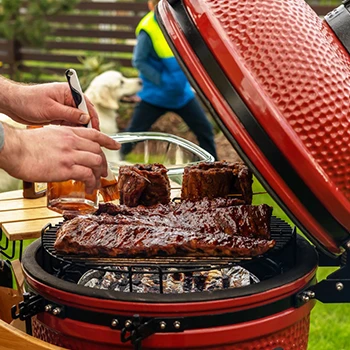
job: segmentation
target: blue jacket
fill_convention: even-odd
[[[186,77],[168,46],[152,11],[141,20],[136,30],[137,39],[137,43],[134,50],[133,61],[133,65],[139,70],[141,78],[143,82],[143,87],[139,94],[140,98],[144,101],[157,106],[170,109],[174,109],[181,108],[194,98],[194,94]]]

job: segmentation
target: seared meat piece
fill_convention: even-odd
[[[129,207],[125,205],[116,205],[112,203],[101,203],[98,210],[95,213],[95,215],[99,215],[103,213],[106,213],[114,216],[120,214],[134,216],[137,212],[141,215],[164,215],[174,210],[175,203],[162,204],[158,204],[151,206],[146,206],[140,205],[136,207]]]
[[[185,200],[180,203],[177,203],[174,209],[177,215],[183,212],[208,212],[208,210],[219,208],[223,208],[246,204],[242,199],[232,198],[226,198],[220,197],[222,198],[215,198],[211,199],[205,198],[197,201]]]
[[[209,234],[217,232],[224,232],[231,235],[240,236],[270,239],[270,223],[272,211],[272,207],[265,204],[256,206],[248,205],[243,205],[220,208],[211,208],[206,211],[181,211],[179,215],[177,210],[174,211],[174,216],[177,217],[176,222],[184,222],[190,227],[196,228],[202,232],[206,232]]]
[[[118,184],[118,188],[120,195],[120,203],[132,207],[139,205],[151,206],[157,204],[157,203],[166,204],[170,202],[170,183],[167,174],[167,169],[161,164],[154,163],[156,164],[145,165],[137,164],[133,166],[121,166],[119,170]]]
[[[225,256],[229,257],[252,256],[257,256],[264,253],[274,246],[274,240],[255,239],[218,232],[212,234],[168,227],[158,227],[134,225],[100,224],[87,217],[76,217],[62,225],[58,231],[54,248],[59,252],[67,254],[77,254],[81,255],[115,257],[122,256],[145,256],[149,257],[160,256]]]
[[[125,205],[117,205],[113,203],[99,203],[99,209],[93,214],[98,215],[105,213],[115,216],[119,214],[128,215],[135,215],[135,213],[139,213],[141,215],[164,215],[176,210],[178,215],[181,211],[200,212],[206,212],[211,209],[216,208],[221,208],[245,204],[243,200],[235,198],[216,198],[212,199],[204,198],[202,200],[193,202],[194,201],[183,201],[180,203],[175,203],[171,202],[167,204],[156,204],[152,206],[147,206],[140,205],[136,207],[129,207]],[[72,219],[73,217],[69,218]]]
[[[206,199],[196,202],[185,201],[180,204],[169,204],[168,207],[164,205],[159,205],[151,207],[145,207],[141,206],[133,208],[128,208],[128,210],[123,210],[124,206],[116,206],[113,212],[115,217],[114,222],[120,225],[125,224],[131,225],[136,224],[150,226],[164,226],[185,229],[210,233],[223,232],[236,236],[253,237],[269,239],[270,235],[270,221],[273,208],[265,204],[256,206],[246,205],[235,205],[240,200],[220,198],[219,199],[211,200]],[[107,216],[103,215],[97,216],[95,220],[104,224]],[[107,223],[111,223],[111,218],[109,218]]]
[[[206,197],[210,199],[218,197],[225,197],[231,194],[236,194],[240,195],[238,198],[242,199],[245,204],[252,204],[252,174],[245,164],[239,162],[235,163],[230,163],[223,161],[219,162],[209,163],[204,162],[194,166],[186,167],[184,171],[181,196],[181,200],[189,200],[196,201]]]

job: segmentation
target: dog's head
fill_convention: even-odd
[[[118,101],[122,98],[126,96],[130,96],[135,94],[140,90],[142,86],[142,81],[138,78],[127,78],[123,76],[120,72],[116,71],[107,71],[99,75],[94,78],[85,92],[86,95],[91,101],[94,105],[99,105],[105,108],[116,110],[119,108]]]

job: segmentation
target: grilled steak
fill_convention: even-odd
[[[181,195],[181,200],[189,200],[196,201],[206,197],[210,199],[218,197],[226,197],[227,195],[238,194],[245,204],[252,204],[252,173],[242,162],[232,163],[221,161],[212,163],[207,163],[203,162],[197,165],[186,167],[184,171]]]
[[[118,188],[120,196],[120,203],[130,207],[134,207],[138,205],[151,206],[159,203],[166,204],[170,202],[170,183],[167,174],[167,169],[161,164],[154,163],[156,164],[145,165],[137,164],[133,166],[121,166],[119,170],[118,183]]]
[[[157,256],[225,256],[229,257],[256,256],[264,253],[274,246],[274,241],[230,235],[223,232],[207,233],[163,226],[129,225],[106,223],[101,224],[89,217],[76,217],[62,225],[58,231],[55,246],[56,251],[68,254],[77,254],[81,255],[114,257],[123,256],[131,257],[140,256],[152,257]]]

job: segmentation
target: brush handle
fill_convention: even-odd
[[[77,108],[79,109],[86,114],[89,114],[88,110],[84,96],[78,77],[77,72],[73,69],[68,69],[65,73],[66,78],[70,88],[72,96],[75,102]],[[91,129],[91,120],[86,126]]]

